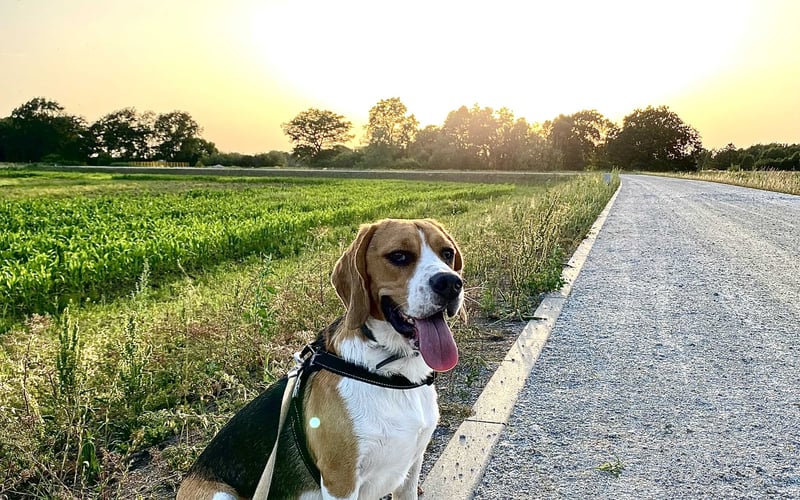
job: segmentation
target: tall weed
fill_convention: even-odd
[[[120,357],[118,371],[123,405],[133,417],[142,412],[148,391],[148,374],[145,369],[153,350],[152,345],[145,345],[137,334],[137,324],[135,316],[131,315],[125,328],[122,341],[119,347]]]
[[[686,178],[716,182],[796,195],[800,195],[800,172],[792,171],[777,171],[773,170],[755,171],[731,170],[729,171],[708,171],[674,174],[676,176]]]
[[[529,317],[541,294],[561,287],[563,283],[561,275],[565,257],[570,254],[585,235],[594,220],[618,185],[618,175],[609,186],[599,175],[586,175],[523,199],[516,198],[513,202],[500,205],[478,220],[465,219],[469,226],[465,227],[456,222],[456,231],[465,244],[466,253],[472,260],[467,268],[467,282],[477,284],[472,287],[472,302],[485,314],[491,316],[514,316],[520,318]]]

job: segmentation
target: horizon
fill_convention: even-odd
[[[0,28],[8,39],[0,51],[1,117],[38,95],[59,102],[67,112],[94,121],[125,106],[158,113],[185,110],[203,127],[202,136],[224,151],[248,154],[292,148],[280,126],[308,108],[328,109],[351,120],[356,137],[348,146],[359,146],[369,109],[382,99],[398,96],[422,126],[442,124],[448,113],[462,106],[505,107],[532,124],[592,108],[618,123],[635,109],[666,105],[700,133],[705,149],[720,149],[730,142],[743,149],[756,143],[800,143],[800,96],[795,87],[800,78],[800,32],[793,25],[800,16],[800,4],[786,0],[719,2],[663,1],[646,6],[628,0],[582,1],[576,6],[520,5],[504,0],[483,8],[470,3],[412,1],[394,9],[355,0],[338,3],[241,0],[229,3],[177,1],[166,5],[150,0],[134,4],[110,4],[87,0],[55,5],[42,0],[0,4]]]

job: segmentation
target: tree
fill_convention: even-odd
[[[582,170],[585,164],[582,153],[580,141],[574,136],[573,131],[575,124],[571,116],[561,114],[552,121],[545,122],[544,126],[549,140],[554,148],[561,153],[562,163],[563,168],[578,170]]]
[[[752,154],[746,153],[741,156],[741,160],[740,167],[743,170],[753,170],[755,166],[755,160]]]
[[[520,164],[527,152],[530,135],[530,128],[525,119],[521,118],[515,121],[513,113],[508,108],[501,108],[496,115],[496,121],[497,127],[495,144],[493,148],[492,162],[494,168],[502,170],[514,169]]]
[[[368,122],[366,126],[367,134],[367,139],[370,145],[383,146],[394,152],[405,151],[409,145],[415,138],[419,125],[418,121],[413,114],[409,115],[406,107],[398,97],[381,100],[370,109]]]
[[[615,132],[616,128],[615,124],[593,108],[592,110],[583,110],[573,114],[573,133],[580,145],[584,167],[601,164],[605,162],[607,140],[610,135]]]
[[[433,125],[429,125],[424,128],[419,130],[414,141],[409,145],[408,154],[419,163],[425,165],[432,166],[431,159],[437,151],[447,146],[447,141],[442,133],[441,128]]]
[[[471,109],[464,106],[449,113],[442,127],[429,126],[419,131],[416,139],[409,148],[409,152],[418,163],[434,168],[472,169],[477,168],[503,170],[551,170],[557,165],[559,156],[533,125],[529,125],[524,118],[516,119],[508,108],[502,108],[497,111],[475,105]]]
[[[238,153],[225,153],[215,152],[210,154],[202,159],[203,163],[208,166],[220,165],[227,166],[252,167],[267,167],[286,166],[288,162],[287,153],[273,150],[267,153],[260,153],[253,155],[245,155]]]
[[[492,150],[495,145],[499,126],[493,110],[489,107],[481,108],[476,104],[471,109],[464,106],[449,113],[441,130],[451,149],[447,163],[451,163],[448,168],[490,168],[492,159]]]
[[[694,128],[683,122],[678,115],[665,106],[656,107],[648,106],[645,110],[637,109],[623,119],[623,127],[609,138],[607,149],[609,158],[612,163],[622,168],[646,170],[692,170],[697,168],[697,157],[702,150],[702,146],[699,134]]]
[[[545,150],[550,148],[547,143],[524,118],[515,119],[513,113],[506,108],[502,108],[495,114],[498,127],[495,135],[496,139],[492,149],[492,156],[491,167],[500,170],[544,170],[548,169],[547,161],[548,155]]]
[[[10,117],[10,124],[6,125],[6,155],[8,160],[27,162],[39,161],[47,157],[57,160],[81,161],[85,159],[91,144],[87,126],[83,118],[66,114],[62,106],[56,102],[41,97],[37,97],[14,109]]]
[[[155,150],[157,158],[169,161],[183,161],[192,162],[193,158],[202,154],[206,146],[205,141],[199,138],[201,128],[188,112],[174,111],[167,113],[159,114],[153,124],[153,132],[156,143]]]
[[[8,150],[11,144],[12,124],[11,119],[7,117],[8,118],[0,118],[0,162],[10,161]]]
[[[90,129],[94,138],[95,154],[101,157],[105,156],[110,159],[123,160],[149,159],[155,135],[154,128],[155,115],[151,112],[140,114],[133,108],[125,108],[107,114],[94,123]]]
[[[199,160],[202,164],[203,159],[208,157],[217,153],[218,151],[214,143],[199,137],[192,137],[182,142],[180,151],[176,157],[178,161],[188,162],[191,165],[196,165]]]
[[[561,153],[563,161],[563,167],[572,170],[581,170],[592,164],[598,164],[603,162],[606,141],[609,134],[614,128],[614,124],[595,110],[583,110],[571,115],[560,115],[552,121],[546,122],[544,126],[549,140],[554,148]]]
[[[315,161],[325,149],[329,149],[338,144],[346,143],[354,137],[350,132],[352,126],[351,122],[345,120],[343,116],[336,114],[331,111],[312,108],[298,114],[290,122],[282,124],[282,129],[294,144],[293,153],[300,158]]]
[[[741,153],[732,142],[730,143],[720,150],[715,152],[710,166],[715,169],[724,170],[730,169],[741,164]]]

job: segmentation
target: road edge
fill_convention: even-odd
[[[491,454],[509,418],[516,401],[558,318],[595,241],[611,210],[621,189],[622,183],[620,179],[620,184],[562,271],[563,287],[546,295],[534,313],[533,319],[528,322],[481,393],[473,407],[473,415],[463,421],[428,474],[421,486],[424,498],[470,499],[482,479]]]

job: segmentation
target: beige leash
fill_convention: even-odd
[[[290,403],[299,377],[301,360],[298,353],[294,355],[298,365],[289,372],[286,387],[283,394],[278,426],[278,430],[273,448],[267,463],[261,476],[252,500],[267,500],[274,471],[280,434],[284,426],[287,415],[290,407]]]

